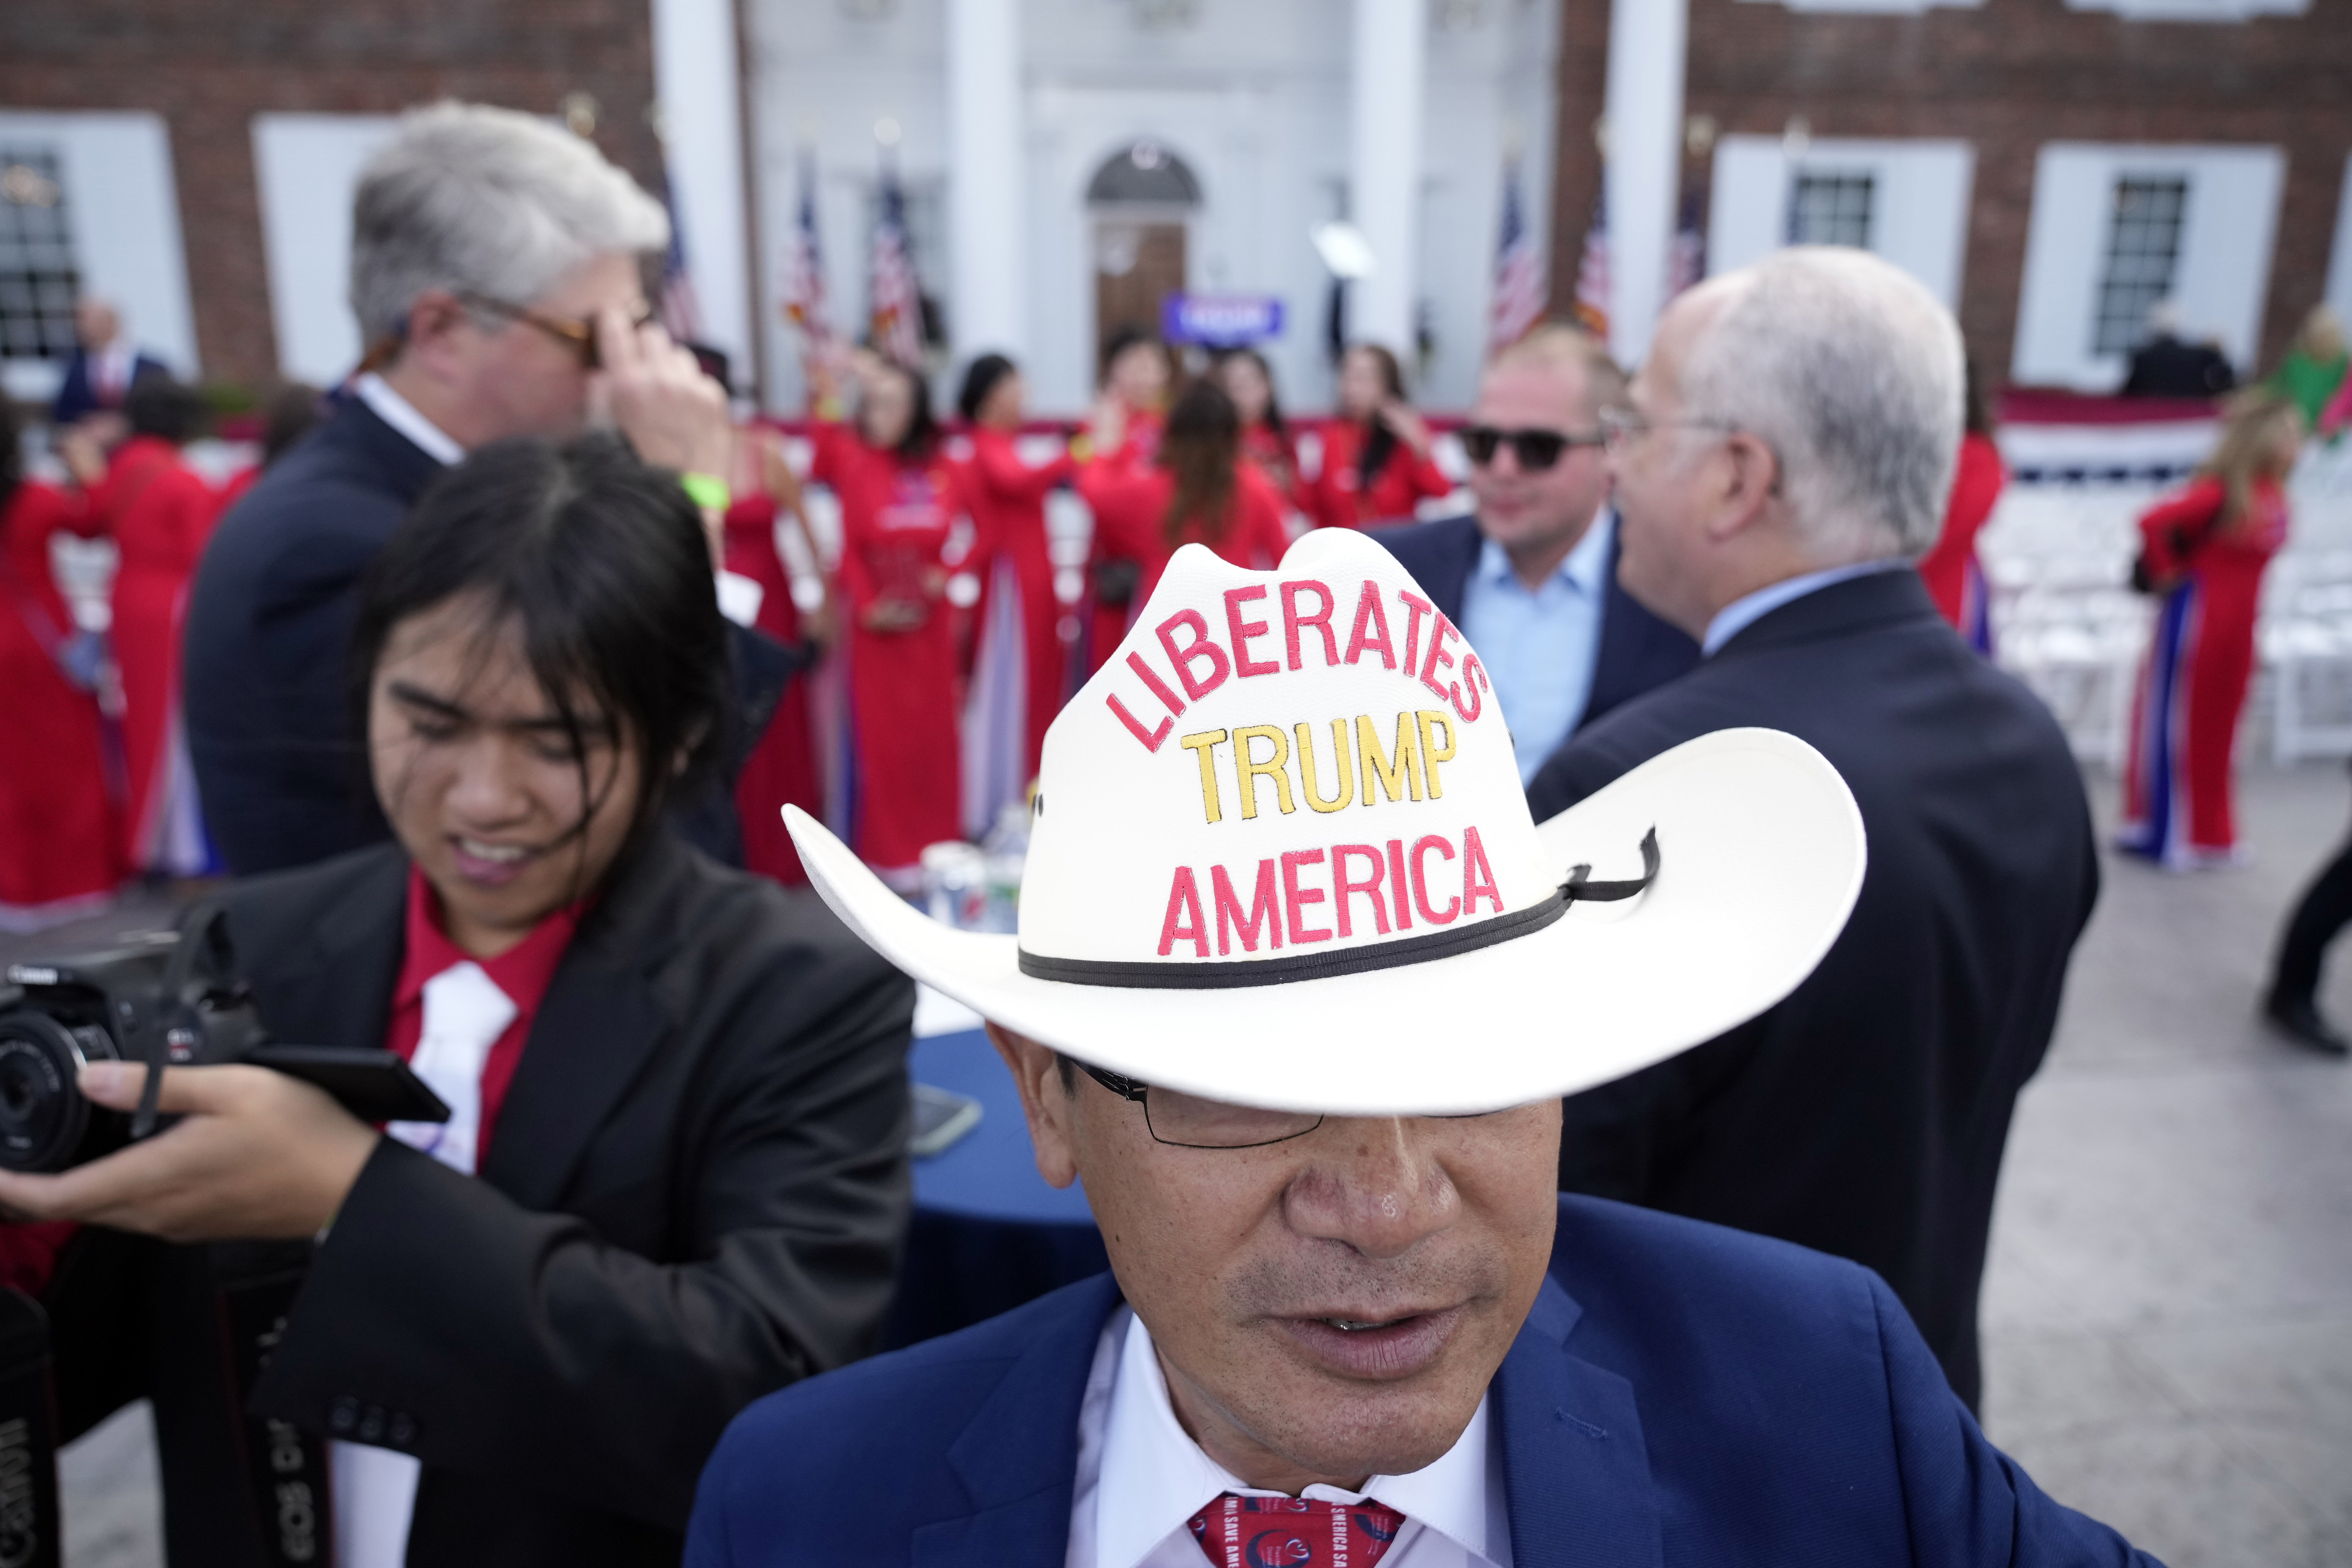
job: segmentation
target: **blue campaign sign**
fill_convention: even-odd
[[[1281,300],[1266,295],[1178,293],[1166,296],[1162,309],[1162,335],[1171,343],[1194,343],[1213,347],[1243,346],[1280,337],[1285,311]]]

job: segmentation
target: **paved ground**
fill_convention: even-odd
[[[2111,860],[2105,896],[2078,956],[2053,1058],[2021,1100],[2000,1197],[1986,1295],[1988,1428],[2053,1495],[2107,1519],[2176,1568],[2326,1568],[2352,1563],[2352,1068],[2298,1054],[2263,1034],[2251,1012],[2280,914],[2344,831],[2352,793],[2341,768],[2316,765],[2247,776],[2242,807],[2255,863],[2243,869],[2182,879]],[[75,1447],[65,1461],[68,1568],[149,1568],[157,1563],[155,1485],[144,1409],[131,1409]],[[2338,1017],[2352,1022],[2352,957],[2347,957],[2326,998]],[[2112,784],[2093,780],[2103,820],[2111,813]]]

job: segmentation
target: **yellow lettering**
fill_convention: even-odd
[[[1360,714],[1355,721],[1357,742],[1362,781],[1360,798],[1367,807],[1374,804],[1374,785],[1376,780],[1391,803],[1423,798],[1412,715],[1399,714],[1393,762],[1384,750],[1371,717]]]
[[[1215,824],[1221,820],[1221,805],[1213,757],[1213,748],[1228,740],[1227,731],[1223,729],[1187,735],[1180,739],[1180,745],[1196,751],[1199,765],[1205,818],[1207,823]]]
[[[1279,810],[1286,816],[1296,812],[1286,773],[1290,747],[1284,731],[1276,726],[1260,725],[1241,727],[1233,731],[1243,819],[1254,819],[1257,814],[1255,780],[1262,775],[1271,779],[1276,790]],[[1270,760],[1262,763],[1253,758],[1250,742],[1261,737],[1270,740],[1276,749]]]
[[[1453,721],[1437,710],[1420,710],[1417,715],[1421,755],[1429,799],[1435,800],[1441,796],[1438,765],[1454,757],[1457,746],[1457,736]],[[1431,737],[1433,730],[1442,730],[1444,733],[1444,748],[1440,750]]]
[[[1297,747],[1300,768],[1303,796],[1312,811],[1328,814],[1339,811],[1350,805],[1353,797],[1353,771],[1349,765],[1347,722],[1344,719],[1331,721],[1339,789],[1337,796],[1327,800],[1318,795],[1311,724],[1302,721],[1296,726]]]

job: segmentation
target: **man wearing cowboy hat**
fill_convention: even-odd
[[[1862,1268],[1784,1244],[1553,1190],[1560,1096],[1664,1058],[1778,1001],[1811,970],[1843,925],[1863,876],[1865,845],[1851,795],[1818,752],[1772,731],[1726,731],[1677,748],[1538,828],[1481,660],[1380,546],[1347,531],[1317,531],[1270,574],[1235,569],[1199,546],[1180,551],[1127,640],[1047,732],[1017,938],[948,930],[901,902],[804,814],[787,813],[815,886],[858,934],[905,969],[978,1009],[1018,1082],[1041,1170],[1052,1183],[1083,1179],[1113,1270],[972,1329],[795,1386],[740,1417],[703,1477],[687,1557],[693,1566],[915,1563],[1169,1568],[1214,1563],[1472,1568],[1573,1563],[2123,1563],[2146,1561],[2104,1527],[2056,1505],[1982,1437],[1887,1289]]]

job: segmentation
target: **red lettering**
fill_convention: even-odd
[[[1233,650],[1234,674],[1244,678],[1276,673],[1282,668],[1274,661],[1258,662],[1252,659],[1247,645],[1248,638],[1267,633],[1269,627],[1266,622],[1244,622],[1240,605],[1249,601],[1265,598],[1266,589],[1263,584],[1244,588],[1229,590],[1223,595]]]
[[[1402,839],[1387,840],[1387,854],[1390,870],[1390,885],[1398,931],[1411,930],[1412,921],[1404,849]]]
[[[1450,637],[1459,640],[1461,635],[1446,616],[1438,612],[1434,624],[1426,658],[1421,674],[1422,683],[1437,697],[1447,698],[1452,685],[1440,686],[1435,678],[1440,667],[1452,668],[1455,661],[1444,648],[1444,640]]]
[[[1327,667],[1335,667],[1340,662],[1335,635],[1329,623],[1337,604],[1331,590],[1318,580],[1287,581],[1280,584],[1288,668],[1295,671],[1302,668],[1301,631],[1311,626],[1319,632],[1324,645]],[[1321,599],[1321,608],[1313,616],[1301,616],[1297,612],[1298,596],[1304,591],[1311,591]]]
[[[1423,616],[1434,614],[1434,606],[1431,602],[1410,592],[1399,590],[1399,597],[1407,605],[1408,626],[1402,658],[1402,669],[1409,674],[1414,671],[1418,644],[1418,627]]]
[[[1130,652],[1126,659],[1130,668],[1168,710],[1172,716],[1181,716],[1185,710],[1186,705],[1146,663],[1139,653]]]
[[[1177,940],[1190,940],[1195,944],[1197,956],[1205,960],[1209,955],[1206,929],[1193,872],[1188,866],[1176,866],[1157,952],[1162,957],[1168,956]],[[1178,923],[1180,915],[1189,918],[1189,925]]]
[[[1425,858],[1428,851],[1434,848],[1449,861],[1455,858],[1452,846],[1443,837],[1433,835],[1421,837],[1413,846],[1410,857],[1411,881],[1414,902],[1423,919],[1433,925],[1451,924],[1460,913],[1460,899],[1452,898],[1442,914],[1431,905],[1427,894]]]
[[[1333,898],[1337,908],[1338,933],[1342,938],[1352,935],[1350,896],[1359,893],[1369,897],[1377,934],[1389,935],[1390,924],[1381,893],[1386,866],[1381,850],[1372,845],[1336,845],[1331,851],[1334,886]],[[1359,857],[1370,863],[1370,874],[1369,881],[1358,881],[1349,875],[1349,861]]]
[[[1108,694],[1106,700],[1108,707],[1136,738],[1146,746],[1148,752],[1156,752],[1172,730],[1173,719],[1162,718],[1155,729],[1147,731],[1141,724],[1130,712],[1116,694]]]
[[[1303,889],[1298,885],[1297,875],[1300,867],[1321,863],[1326,856],[1322,849],[1286,852],[1280,857],[1285,910],[1289,936],[1294,945],[1331,939],[1334,933],[1328,929],[1307,927],[1303,923],[1302,906],[1325,901],[1327,896],[1320,889]]]
[[[1177,612],[1157,628],[1157,635],[1178,673],[1188,696],[1197,701],[1223,683],[1231,671],[1225,654],[1211,638],[1206,624],[1199,613],[1189,608]],[[1195,659],[1206,659],[1213,672],[1204,679],[1196,679],[1191,663]],[[1181,648],[1171,632],[1180,626],[1191,632],[1192,641]]]
[[[1472,826],[1465,829],[1465,838],[1463,856],[1465,874],[1463,913],[1466,915],[1474,911],[1481,897],[1492,902],[1496,914],[1503,913],[1504,908],[1477,830]]]
[[[1262,927],[1265,929],[1272,950],[1283,947],[1283,928],[1277,895],[1275,861],[1269,858],[1260,860],[1251,903],[1245,916],[1224,867],[1221,863],[1212,869],[1213,898],[1217,927],[1217,950],[1220,957],[1230,953],[1232,933],[1238,928],[1244,952],[1255,952]]]
[[[1475,654],[1467,654],[1464,658],[1461,668],[1463,679],[1458,689],[1449,688],[1449,701],[1465,723],[1475,721],[1483,710],[1483,702],[1479,689],[1487,685],[1487,679],[1482,663]],[[1461,699],[1465,691],[1469,695],[1471,706],[1466,710],[1463,708]]]
[[[1367,579],[1362,584],[1346,660],[1352,667],[1367,650],[1377,650],[1384,666],[1391,671],[1396,668],[1393,645],[1377,583]],[[1367,637],[1368,628],[1377,628],[1377,637]]]

